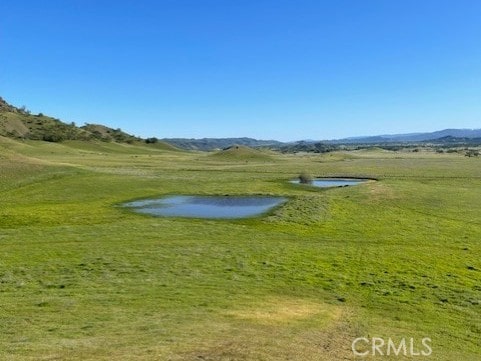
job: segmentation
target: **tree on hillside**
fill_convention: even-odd
[[[154,144],[158,142],[158,139],[156,137],[153,137],[145,139],[145,143],[150,144]]]

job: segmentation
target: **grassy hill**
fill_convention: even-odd
[[[238,145],[234,145],[227,148],[217,152],[210,154],[210,158],[218,160],[231,161],[270,161],[274,160],[270,152],[254,149],[246,146]]]
[[[67,139],[88,139],[92,137],[90,133],[77,127],[73,124],[66,124],[57,119],[40,114],[36,115],[30,114],[27,110],[15,107],[10,105],[0,98],[0,135],[11,138],[20,139],[42,140],[55,142]]]
[[[141,141],[141,138],[136,137],[124,132],[119,129],[112,129],[102,125],[88,124],[79,128],[73,123],[68,124],[63,122],[58,119],[41,114],[33,115],[23,107],[18,108],[7,103],[4,99],[0,98],[0,136],[16,139],[42,140],[52,142],[60,142],[66,140],[93,140],[123,142],[130,142]]]

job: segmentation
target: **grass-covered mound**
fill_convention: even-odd
[[[234,145],[225,149],[212,153],[209,157],[213,159],[227,161],[257,161],[261,162],[270,161],[274,161],[274,157],[273,157],[271,152],[264,151],[251,148],[246,146],[238,145]]]

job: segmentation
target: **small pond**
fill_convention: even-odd
[[[189,196],[177,195],[154,199],[135,201],[124,204],[124,206],[131,208],[136,212],[155,216],[168,217],[177,217],[227,219],[244,218],[257,216],[267,212],[273,208],[282,204],[288,200],[283,197],[257,196]]]
[[[354,186],[368,181],[368,179],[363,179],[343,178],[317,178],[306,184],[307,185],[324,188]],[[293,183],[300,184],[299,179],[291,181]]]

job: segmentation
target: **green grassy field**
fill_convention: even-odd
[[[451,360],[480,360],[481,350],[481,160],[452,154],[369,151],[338,152],[322,155],[276,155],[244,151],[218,155],[172,151],[159,147],[96,143],[68,142],[59,144],[29,141],[20,143],[0,137],[0,360],[355,360],[350,344],[357,337],[432,339],[433,356],[414,359]],[[290,202],[268,215],[257,219],[228,221],[157,218],[135,214],[117,206],[125,201],[167,194],[254,194],[289,196]],[[314,176],[365,176],[379,179],[359,186],[326,190],[291,184],[287,181],[305,170]],[[408,357],[364,357],[364,359],[413,359]]]

